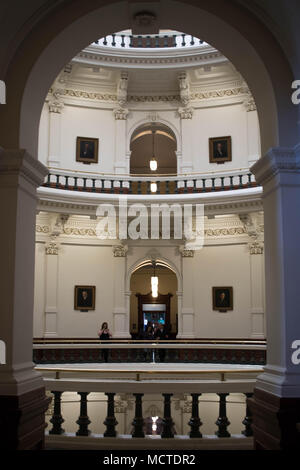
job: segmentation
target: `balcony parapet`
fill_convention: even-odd
[[[62,190],[93,193],[112,194],[145,195],[170,195],[183,194],[210,193],[222,191],[229,191],[253,188],[258,186],[252,173],[247,169],[241,169],[223,172],[198,173],[186,175],[120,175],[100,174],[59,169],[54,168],[50,168],[49,173],[43,185],[44,187]]]

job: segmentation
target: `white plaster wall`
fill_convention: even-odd
[[[114,171],[114,136],[115,122],[113,114],[111,110],[107,110],[82,107],[69,106],[65,106],[61,118],[61,124],[62,128],[61,137],[61,168],[80,170],[83,171],[113,173]],[[99,138],[99,145],[98,164],[84,164],[80,162],[76,162],[76,140],[78,136],[95,138]]]
[[[193,300],[195,316],[195,329],[198,337],[209,338],[251,338],[251,314],[250,281],[250,259],[249,250],[246,245],[228,245],[226,246],[209,246],[204,248],[196,253],[194,258],[190,260],[191,268],[187,273],[190,277],[190,280],[193,284]],[[225,312],[214,311],[212,308],[212,286],[233,286],[233,310]]]
[[[197,252],[193,258],[184,258],[187,265],[185,272],[185,285],[189,285],[189,297],[186,301],[186,305],[193,311],[194,319],[194,331],[195,337],[208,338],[250,338],[252,334],[250,259],[249,248],[244,244],[208,246]],[[114,290],[113,252],[111,246],[99,246],[81,245],[77,244],[62,244],[58,254],[57,337],[96,337],[99,327],[103,321],[107,321],[113,330],[113,312],[116,305]],[[45,257],[53,255],[44,255],[44,243],[37,243],[36,255],[35,305],[34,312],[34,337],[42,337],[44,332],[45,288]],[[182,259],[177,247],[173,246],[131,246],[127,254],[126,262],[128,274],[131,268],[140,260],[149,258],[150,254],[154,252],[156,258],[167,260],[178,272],[180,277],[182,270]],[[87,312],[74,311],[74,286],[79,284],[96,285],[96,310]],[[212,309],[212,286],[233,286],[234,310],[221,313]],[[128,275],[124,280],[124,291],[128,291]],[[182,289],[179,277],[178,290]]]
[[[191,153],[194,171],[204,172],[208,170],[211,171],[222,171],[230,169],[244,168],[248,166],[247,131],[247,113],[243,104],[234,104],[236,105],[196,109],[193,116],[193,124],[194,130],[191,143],[192,149]],[[232,161],[221,164],[216,164],[209,163],[209,137],[221,137],[223,136],[231,136],[232,144]]]
[[[130,138],[134,130],[142,124],[151,121],[150,115],[156,114],[156,121],[161,122],[169,126],[175,134],[177,139],[177,151],[183,155],[178,162],[178,169],[187,168],[193,172],[221,171],[249,167],[259,156],[259,148],[260,144],[258,120],[256,111],[247,112],[241,101],[235,103],[229,100],[220,104],[210,102],[206,104],[201,103],[201,107],[195,107],[192,120],[186,119],[181,120],[174,105],[168,103],[167,108],[162,108],[160,103],[156,103],[155,107],[145,109],[143,103],[134,105],[130,112],[126,121],[114,121],[113,106],[108,104],[106,109],[101,108],[95,103],[89,107],[85,100],[79,100],[76,106],[66,103],[60,116],[61,129],[59,157],[60,167],[66,169],[92,172],[117,173],[116,166],[122,168],[121,173],[127,173],[129,169],[127,157],[130,147]],[[209,164],[209,137],[232,136],[232,161],[221,164]],[[99,138],[99,164],[84,164],[76,161],[76,140],[77,136]],[[47,163],[49,148],[49,139],[59,137],[51,135],[48,106],[45,106],[41,115],[39,139],[39,158],[43,163]],[[124,123],[117,131],[116,122]]]

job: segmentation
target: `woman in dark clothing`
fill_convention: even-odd
[[[108,340],[113,336],[108,328],[108,326],[107,322],[104,322],[101,327],[101,328],[98,333],[99,338],[102,342],[104,340]],[[102,355],[105,362],[108,362],[108,358],[109,350],[107,349],[103,349],[102,351]]]
[[[168,331],[164,324],[160,324],[158,328],[155,333],[155,339],[161,340],[168,339],[169,337]],[[158,352],[160,362],[164,362],[165,358],[166,350],[164,349],[159,349]]]

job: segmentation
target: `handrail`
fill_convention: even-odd
[[[206,176],[200,175],[195,175],[171,177],[164,176],[150,175],[146,177],[125,177],[122,175],[115,175],[110,177],[86,176],[75,173],[67,173],[60,170],[50,171],[44,182],[43,186],[57,189],[98,193],[121,194],[135,194],[139,195],[146,194],[158,195],[165,194],[167,195],[193,193],[203,193],[252,188],[257,186],[254,175],[249,170],[237,173],[231,172],[227,174],[213,175]]]
[[[162,174],[158,173],[136,174],[132,174],[124,173],[120,174],[105,172],[89,171],[85,171],[67,168],[55,167],[50,166],[47,168],[51,171],[61,172],[62,175],[64,171],[65,172],[70,173],[75,173],[85,175],[101,176],[105,178],[143,178],[169,178],[167,177],[182,178],[199,177],[204,176],[208,177],[211,175],[229,176],[230,174],[242,172],[249,173],[249,167],[232,168],[225,170],[211,170],[203,172],[199,172],[179,173],[164,173]]]
[[[164,339],[163,341],[164,343],[187,344],[191,344],[195,343],[204,344],[208,343],[215,344],[225,343],[232,344],[247,344],[245,345],[254,344],[266,344],[266,340],[262,339],[263,340],[246,340],[224,339],[186,339],[188,340],[183,339],[177,340],[179,339],[172,340]],[[75,344],[78,343],[99,343],[104,342],[99,339],[89,338],[83,339],[71,338],[73,339],[63,338],[36,338],[33,340],[33,344],[44,344],[59,343],[59,342]],[[131,339],[110,339],[109,342],[112,343],[126,343],[130,344],[141,343],[156,343],[160,344],[162,340],[155,339],[151,340],[141,339],[143,340]]]
[[[36,366],[35,369],[40,372],[55,372],[55,379],[60,380],[61,378],[60,373],[81,373],[88,374],[92,373],[105,374],[134,374],[136,378],[135,381],[141,381],[141,375],[194,375],[198,374],[202,375],[206,374],[210,375],[215,374],[220,374],[220,381],[222,382],[226,381],[225,376],[227,374],[259,374],[263,372],[265,368],[259,367],[251,369],[221,369],[193,370],[195,369],[176,370],[172,369],[168,370],[147,370],[137,369],[133,370],[117,369],[87,369],[57,367],[53,368],[49,367],[42,367]]]

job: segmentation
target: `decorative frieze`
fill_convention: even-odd
[[[106,102],[120,102],[128,103],[130,102],[135,103],[158,102],[177,102],[188,103],[191,101],[199,101],[208,99],[232,97],[242,95],[249,94],[249,89],[246,87],[234,87],[236,88],[202,91],[200,92],[192,91],[188,88],[182,88],[180,94],[164,95],[128,95],[126,89],[126,99],[124,102],[124,90],[119,90],[119,98],[117,94],[96,92],[92,92],[70,89],[61,90],[63,96],[74,98],[85,99]],[[246,98],[245,103],[247,110],[251,111],[255,104],[251,99]],[[123,83],[122,81],[122,86],[126,86]]]
[[[247,232],[246,231],[243,227],[233,227],[229,228],[205,229],[204,232],[205,236],[208,237],[230,236],[243,235]]]
[[[36,232],[38,233],[42,233],[47,234],[51,231],[50,230],[49,226],[43,225],[36,225]]]

